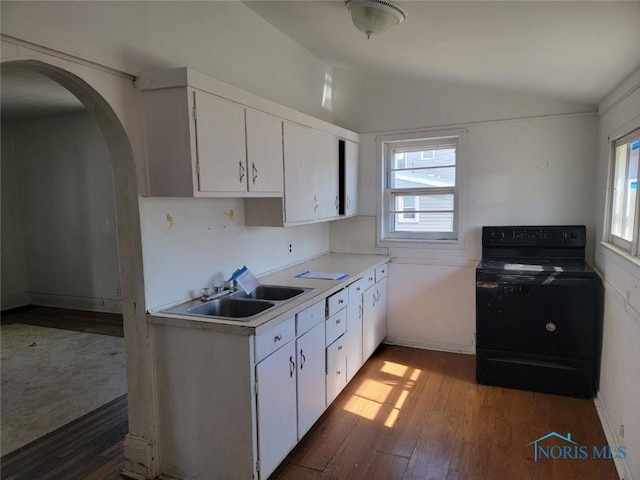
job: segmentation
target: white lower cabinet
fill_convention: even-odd
[[[327,347],[327,382],[326,386],[327,406],[333,401],[346,385],[346,359],[345,336],[343,335]]]
[[[377,282],[363,293],[363,362],[366,361],[377,347],[384,339],[386,335],[386,315],[387,293],[387,279],[384,278]]]
[[[291,341],[262,361],[256,366],[258,451],[260,478],[266,478],[278,465],[297,442],[296,385],[296,359],[295,342]]]
[[[255,335],[250,335],[152,322],[152,338],[158,391],[159,441],[159,460],[163,476],[186,480],[209,478],[266,480],[323,413],[386,335],[386,265],[354,280],[338,291]]]
[[[324,322],[321,322],[296,340],[297,364],[297,407],[298,413],[297,426],[298,440],[301,439],[322,414],[326,408],[325,397],[325,373],[324,350],[324,339],[325,335]]]
[[[347,327],[345,336],[346,352],[347,383],[352,379],[363,364],[363,322],[363,298],[364,281],[361,279],[349,286],[348,290],[349,294],[349,301],[347,309]]]

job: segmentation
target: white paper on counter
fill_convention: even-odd
[[[305,271],[295,276],[295,278],[311,278],[316,279],[337,280],[341,280],[348,277],[348,275],[344,273],[325,272],[309,271]]]

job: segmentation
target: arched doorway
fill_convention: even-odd
[[[122,312],[124,321],[127,380],[129,399],[129,433],[125,442],[126,474],[140,478],[152,478],[155,474],[156,456],[152,453],[155,442],[155,398],[153,394],[150,354],[145,308],[144,283],[138,202],[138,177],[135,165],[141,149],[139,136],[135,135],[139,127],[136,116],[127,100],[137,95],[133,86],[133,79],[84,64],[62,59],[41,52],[21,50],[17,56],[2,59],[2,65],[15,65],[40,73],[62,85],[81,101],[98,126],[103,136],[110,155],[113,174],[117,228],[118,255],[120,264],[120,283],[122,291]]]

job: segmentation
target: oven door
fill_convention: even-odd
[[[478,272],[476,286],[476,312],[477,348],[499,351],[584,359],[593,359],[595,355],[595,281],[591,278],[568,278],[559,276],[533,275],[482,274]]]

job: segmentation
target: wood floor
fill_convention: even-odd
[[[124,465],[123,443],[128,430],[127,409],[127,396],[125,395],[112,401],[100,408],[2,457],[0,471],[3,480],[83,479],[88,480],[113,480],[122,478],[120,472]]]
[[[383,345],[373,356],[272,476],[270,480],[499,480],[503,479],[562,480],[618,480],[612,460],[568,459],[541,459],[535,463],[533,447],[529,443],[552,431],[565,435],[570,432],[573,439],[581,445],[604,446],[606,442],[592,401],[477,385],[474,380],[475,358],[470,356]],[[124,466],[123,443],[127,430],[126,395],[71,423],[1,458],[1,472],[3,480],[66,479],[115,480]],[[97,328],[80,319],[66,318],[67,328]],[[108,317],[104,331],[120,331]],[[15,312],[8,321],[19,321],[20,312]],[[45,313],[32,317],[31,324]]]
[[[535,462],[533,448],[529,443],[553,431],[566,435],[569,431],[577,444],[590,446],[607,444],[592,401],[478,385],[474,381],[475,358],[470,356],[383,345],[373,356],[314,427],[272,476],[272,480],[360,479],[401,480],[491,480],[509,479],[618,480],[612,459],[541,459]],[[550,440],[545,445],[564,445]]]
[[[17,323],[82,332],[123,337],[124,333],[122,315],[97,312],[90,312],[38,306],[28,306],[2,313],[2,325]]]

